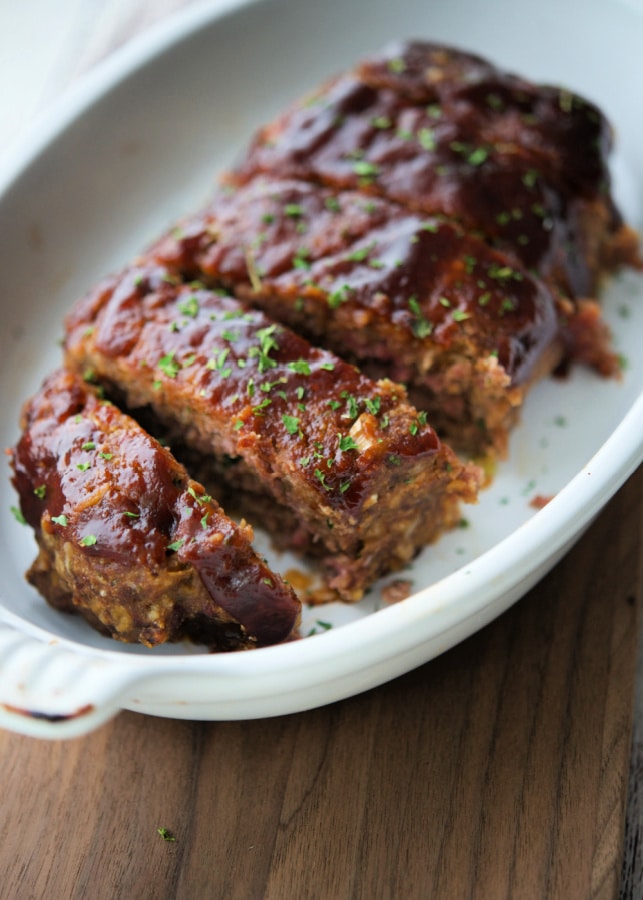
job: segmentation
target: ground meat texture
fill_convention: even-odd
[[[248,153],[230,177],[231,183],[245,182],[260,173],[314,180],[342,190],[358,188],[366,193],[386,196],[424,213],[454,217],[495,244],[511,251],[528,267],[536,270],[571,297],[593,295],[603,272],[622,262],[639,264],[636,236],[625,227],[610,197],[607,157],[611,144],[611,131],[602,114],[588,101],[564,89],[537,85],[503,72],[479,58],[454,49],[421,42],[398,44],[336,79],[259,131]]]
[[[461,464],[417,410],[406,401],[404,388],[387,381],[374,382],[327,350],[314,348],[303,338],[239,302],[193,284],[177,284],[166,268],[147,264],[106,281],[76,307],[67,319],[66,358],[68,366],[120,391],[130,408],[149,407],[162,425],[203,456],[234,465],[234,482],[271,498],[274,516],[284,509],[289,527],[298,526],[284,538],[292,545],[316,553],[331,587],[345,600],[357,600],[378,576],[406,564],[420,548],[458,520],[459,500],[473,501],[480,479],[477,468]]]
[[[199,278],[218,283],[314,340],[353,360],[370,373],[407,384],[417,404],[428,413],[431,424],[452,443],[474,455],[505,454],[509,430],[516,420],[529,385],[558,366],[566,349],[558,318],[563,301],[512,257],[495,250],[451,221],[415,214],[383,198],[367,198],[355,191],[336,192],[307,182],[259,177],[232,192],[221,192],[203,213],[181,224],[149,250],[149,257],[169,266],[184,278]],[[596,337],[595,360],[602,354],[606,366],[615,365],[607,336],[593,328]]]
[[[251,546],[252,531],[246,524],[236,525],[162,446],[113,405],[101,399],[77,375],[59,370],[48,378],[38,394],[26,404],[23,415],[23,434],[10,456],[23,516],[35,531],[40,553],[26,577],[56,609],[81,613],[96,629],[119,640],[152,646],[186,637],[215,649],[228,650],[274,644],[292,637],[300,618],[300,603],[292,589],[257,556]]]

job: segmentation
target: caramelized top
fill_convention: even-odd
[[[325,86],[306,103],[295,107],[259,132],[247,156],[231,178],[243,182],[259,172],[320,181],[341,189],[354,188],[388,197],[425,213],[452,216],[490,240],[514,252],[526,266],[558,281],[572,295],[589,293],[593,277],[574,230],[576,205],[582,199],[606,201],[615,226],[618,217],[607,199],[609,186],[606,158],[611,132],[594,106],[564,90],[535,86],[497,70],[475,57],[427,44],[416,43],[399,46]]]
[[[496,356],[514,384],[526,380],[544,349],[549,346],[557,331],[555,301],[547,288],[513,260],[456,225],[439,218],[420,216],[386,200],[350,191],[338,193],[301,181],[258,177],[236,191],[220,195],[203,214],[187,222],[153,248],[150,254],[190,275],[203,275],[234,287],[252,282],[256,297],[277,290],[293,296],[317,297],[329,318],[338,307],[368,312],[371,323],[375,315],[403,336],[409,359],[425,357],[428,348]],[[346,345],[351,347],[351,336],[346,334]]]
[[[49,377],[40,392],[25,407],[23,419],[24,432],[13,453],[14,483],[19,494],[24,518],[35,529],[55,533],[73,546],[75,552],[110,561],[124,568],[123,583],[114,588],[127,592],[127,573],[138,565],[159,574],[166,565],[193,565],[210,597],[260,644],[286,639],[297,622],[300,605],[292,590],[257,557],[249,544],[251,530],[237,526],[159,443],[111,404],[98,398],[78,377],[60,370]]]
[[[319,509],[357,511],[372,494],[374,479],[402,476],[408,466],[417,466],[441,450],[439,438],[418,412],[406,403],[404,389],[387,381],[374,382],[328,351],[312,347],[306,340],[239,302],[195,284],[177,285],[165,268],[146,265],[134,268],[110,281],[78,306],[68,319],[67,353],[72,364],[84,359],[105,359],[103,376],[117,370],[121,387],[131,385],[142,402],[152,402],[157,410],[171,407],[180,417],[187,408],[196,427],[211,434],[217,450],[239,458],[251,454],[260,471],[270,478],[285,478],[304,484],[317,516],[323,516]]]

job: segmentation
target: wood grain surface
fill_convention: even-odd
[[[641,586],[643,469],[635,475],[556,569],[503,617],[446,655],[383,687],[326,708],[287,717],[241,723],[196,723],[169,721],[125,713],[93,735],[70,742],[48,744],[0,732],[1,785],[0,858],[1,898],[301,898],[614,898],[619,890]],[[167,829],[174,840],[164,840],[157,829]]]
[[[564,900],[643,896],[641,879],[643,799],[638,778],[643,774],[643,696],[639,693],[633,756],[630,752],[643,561],[643,472],[638,471],[570,553],[529,595],[493,624],[442,657],[389,684],[361,696],[310,713],[246,723],[177,722],[125,713],[88,738],[51,744],[0,732],[0,900],[226,898],[410,900],[417,898],[560,898]],[[53,48],[38,83],[32,66],[28,108],[47,105],[57,91],[142,28],[191,0],[65,0],[64,8],[38,0],[44,31],[47,17],[59,20],[46,38]],[[625,839],[624,826],[630,757],[632,774]]]

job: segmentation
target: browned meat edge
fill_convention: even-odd
[[[300,603],[292,589],[257,556],[251,547],[252,531],[246,524],[236,525],[160,444],[112,404],[100,399],[78,376],[61,370],[52,374],[24,408],[22,435],[11,455],[14,485],[19,495],[23,515],[36,534],[40,552],[26,577],[56,609],[79,612],[98,630],[120,640],[153,646],[185,637],[217,649],[228,650],[273,644],[291,638],[299,622]]]
[[[289,510],[288,522],[296,517],[299,527],[285,538],[289,545],[315,550],[334,590],[344,599],[356,600],[378,576],[404,565],[419,549],[457,521],[459,501],[473,501],[481,478],[476,468],[462,464],[440,440],[423,415],[407,403],[404,389],[387,381],[374,382],[330,352],[312,347],[306,340],[237,301],[193,285],[178,285],[163,267],[142,266],[106,281],[74,309],[67,320],[66,361],[69,366],[119,390],[130,408],[151,407],[158,422],[204,456],[235,462],[235,478],[272,497],[276,507]]]

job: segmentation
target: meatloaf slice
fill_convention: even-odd
[[[639,264],[636,235],[625,227],[610,197],[607,161],[612,132],[597,107],[567,90],[537,85],[500,71],[484,60],[451,48],[418,42],[396,45],[327,84],[259,131],[248,153],[230,177],[232,183],[245,182],[260,173],[314,180],[343,190],[358,188],[366,193],[387,196],[425,214],[442,214],[456,218],[500,247],[511,250],[529,268],[533,268],[572,297],[592,297],[602,274],[621,262]]]
[[[60,370],[49,377],[34,398],[24,407],[22,436],[12,452],[13,482],[18,492],[24,519],[34,528],[40,552],[26,577],[56,609],[80,612],[96,629],[119,640],[152,646],[185,637],[217,649],[228,650],[273,644],[290,638],[298,624],[301,604],[290,587],[257,556],[251,546],[252,530],[246,524],[236,525],[161,445],[113,405],[101,399],[76,375]]]
[[[272,500],[271,529],[279,527],[286,543],[318,554],[332,589],[345,600],[357,600],[377,577],[407,563],[417,550],[459,519],[459,502],[475,500],[480,471],[461,463],[426,422],[426,416],[407,404],[404,389],[387,381],[374,382],[330,352],[312,347],[306,340],[233,299],[195,285],[178,284],[163,266],[137,266],[104,282],[72,311],[67,320],[66,359],[69,366],[119,391],[130,408],[148,407],[169,432],[203,455],[233,467],[232,485],[249,488],[250,508],[254,508],[256,494],[268,495]],[[278,527],[272,521],[281,511],[285,512]]]
[[[355,191],[336,192],[303,181],[274,179],[258,176],[244,187],[219,194],[203,213],[177,227],[149,251],[149,256],[173,268],[184,278],[198,278],[222,285],[313,340],[356,362],[369,373],[407,384],[418,406],[428,412],[430,423],[455,446],[475,455],[505,455],[508,434],[517,417],[530,384],[554,369],[566,351],[560,317],[570,310],[567,304],[514,260],[452,222],[413,213],[383,198],[367,198]],[[598,324],[586,346],[607,371],[616,365],[607,337]]]

